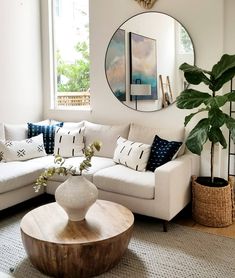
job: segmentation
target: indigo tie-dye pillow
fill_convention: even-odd
[[[55,129],[57,126],[61,127],[63,126],[63,122],[61,122],[54,125],[39,125],[31,123],[28,123],[28,138],[39,135],[41,133],[43,133],[43,140],[45,149],[47,154],[53,154],[54,150],[54,145]]]

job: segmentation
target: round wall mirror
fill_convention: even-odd
[[[186,29],[176,20],[172,17],[166,14],[158,12],[146,12],[136,15],[125,21],[116,31],[113,35],[110,41],[106,52],[105,61],[105,72],[108,83],[115,97],[123,104],[133,109],[140,111],[156,111],[171,105],[182,90],[187,87],[183,74],[179,69],[180,65],[185,62],[191,64],[195,64],[195,57],[193,43]]]

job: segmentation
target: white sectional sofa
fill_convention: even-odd
[[[102,143],[101,151],[97,153],[92,159],[92,166],[88,171],[82,172],[86,177],[96,185],[99,191],[99,198],[116,202],[128,207],[133,212],[161,219],[168,222],[185,207],[190,202],[191,196],[191,175],[199,175],[199,157],[185,151],[182,147],[176,158],[157,168],[154,172],[148,171],[140,172],[120,164],[115,163],[113,159],[117,138],[121,136],[129,140],[146,144],[151,144],[155,135],[157,135],[168,140],[184,141],[184,128],[172,128],[168,129],[159,127],[148,127],[139,125],[134,123],[126,125],[106,125],[96,124],[85,121],[78,123],[64,123],[64,127],[84,126],[84,133],[85,143],[88,144],[95,140],[100,140]],[[64,181],[67,177],[59,176],[54,176],[48,183],[47,187],[35,193],[33,187],[36,179],[43,170],[53,164],[54,158],[53,154],[41,157],[35,158],[23,161],[0,162],[0,210],[4,209],[44,193],[53,194],[60,183]],[[18,125],[0,124],[0,139],[7,140],[21,140],[27,138],[27,125]],[[71,157],[66,160],[66,164],[78,166],[84,157]]]

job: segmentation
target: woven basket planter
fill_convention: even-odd
[[[193,219],[198,223],[206,226],[217,227],[223,227],[231,225],[234,219],[235,214],[234,211],[234,197],[233,190],[232,186],[230,182],[226,186],[222,187],[211,187],[202,185],[196,182],[196,176],[192,176],[192,209]]]

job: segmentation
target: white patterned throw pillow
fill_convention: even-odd
[[[40,134],[39,135],[23,140],[18,141],[14,141],[6,140],[7,141],[0,140],[0,158],[2,158],[2,161],[8,162],[13,161],[21,161],[33,158],[39,157],[46,156],[46,154],[43,142],[43,136],[44,135]]]
[[[83,155],[84,143],[84,128],[82,127],[78,129],[71,128],[73,129],[63,128],[57,127],[55,131],[55,140],[54,151],[54,155],[58,154],[66,158],[70,157],[81,156]]]
[[[134,142],[123,138],[124,137],[119,137],[117,141],[117,146],[114,153],[114,157],[113,158],[114,162],[124,165],[137,171],[145,171],[149,156],[150,152],[150,145],[138,142]]]

